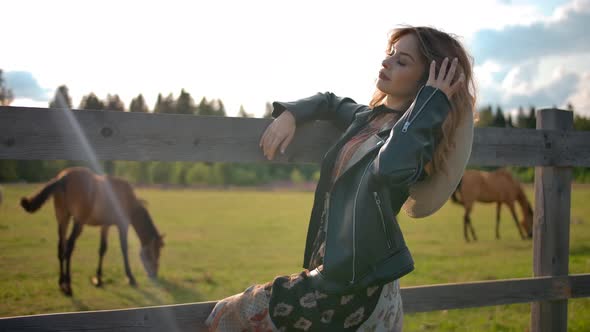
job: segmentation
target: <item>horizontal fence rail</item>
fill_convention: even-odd
[[[411,287],[401,289],[405,313],[428,312],[428,311],[531,302],[538,300],[557,300],[590,296],[590,274],[559,277],[545,277],[516,279]],[[206,329],[204,322],[216,302],[195,303],[117,310],[111,310],[27,316],[0,319],[0,330],[13,331],[87,331],[106,330],[135,332],[136,331],[200,331]]]
[[[154,114],[106,111],[72,111],[52,109],[17,107],[0,107],[0,159],[85,160],[95,156],[100,160],[130,160],[254,162],[266,161],[258,145],[261,134],[272,120],[266,119],[198,116],[170,114]],[[544,130],[509,128],[475,128],[473,148],[469,164],[483,166],[502,166],[506,165],[529,166],[590,166],[590,132]],[[312,163],[321,161],[323,155],[341,133],[326,121],[318,121],[298,128],[294,139],[283,156],[278,156],[276,162]],[[89,155],[84,138],[93,151],[93,156]]]

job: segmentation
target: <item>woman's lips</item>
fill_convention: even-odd
[[[382,74],[384,73],[380,71],[379,74],[379,78],[386,81],[390,81],[390,78],[384,74]]]

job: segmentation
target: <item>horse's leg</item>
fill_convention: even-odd
[[[463,221],[464,231],[464,237],[466,242],[469,242],[468,225],[469,223],[470,225],[470,215],[472,208],[472,204],[468,204],[466,201],[464,204],[465,209]]]
[[[65,281],[66,279],[66,250],[67,229],[69,224],[70,216],[63,205],[63,200],[61,196],[55,194],[54,201],[54,209],[58,225],[58,258],[60,270],[60,274],[58,284],[61,290],[65,293],[66,285]]]
[[[102,286],[102,270],[103,258],[107,250],[107,238],[109,225],[103,225],[101,229],[101,233],[99,253],[99,260],[98,267],[96,272],[96,276],[92,279],[92,283],[96,286],[98,287]]]
[[[76,240],[81,233],[83,228],[83,226],[78,220],[74,220],[73,228],[67,243],[66,256],[66,273],[64,283],[65,287],[62,287],[62,291],[67,295],[70,296],[72,295],[71,284],[71,279],[70,266],[71,258],[75,245]]]
[[[477,237],[475,233],[474,228],[472,225],[471,220],[471,218],[469,218],[468,221],[468,225],[470,229],[472,237],[474,241],[477,241]]]
[[[501,207],[501,202],[497,202],[496,217],[496,239],[500,239],[499,228],[500,221]]]
[[[526,239],[526,237],[525,233],[520,226],[520,225],[517,218],[513,204],[508,204],[509,208],[515,222],[515,224],[518,230],[522,240]]]
[[[465,227],[467,227],[470,229],[472,237],[474,241],[477,241],[477,238],[473,227],[471,221],[470,214],[472,210],[473,204],[470,204],[466,212]],[[465,232],[467,232],[466,229]]]
[[[468,216],[466,215],[465,214],[463,222],[464,238],[466,242],[470,242],[469,237],[467,226],[468,220]]]
[[[127,238],[128,226],[118,226],[121,248],[124,261],[124,265],[129,284],[132,286],[136,286],[137,284],[135,279],[131,271],[129,263],[128,254],[128,247]]]
[[[66,255],[65,256],[66,248],[66,239],[67,235],[66,234],[68,225],[66,220],[65,224],[60,223],[58,226],[58,232],[59,236],[58,245],[58,257],[60,269],[60,275],[58,283],[61,289],[63,290],[64,284],[66,277],[65,271]]]

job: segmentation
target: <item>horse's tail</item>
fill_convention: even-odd
[[[462,199],[461,201],[457,196],[457,194],[461,187],[462,179],[462,177],[457,186],[457,187],[452,194],[451,197],[452,202],[463,205]]]
[[[64,177],[58,177],[60,178],[55,178],[48,182],[45,187],[33,196],[28,198],[22,197],[20,203],[23,209],[30,213],[36,212],[46,201],[53,193],[57,187],[61,185],[63,181]]]

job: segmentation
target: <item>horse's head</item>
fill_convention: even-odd
[[[159,267],[159,261],[161,249],[164,245],[163,239],[164,235],[158,235],[141,248],[140,255],[144,268],[146,272],[150,278],[155,279],[157,275]]]
[[[532,208],[528,204],[527,207],[524,212],[522,221],[520,223],[523,228],[526,232],[528,237],[532,239],[533,219],[533,213]]]

